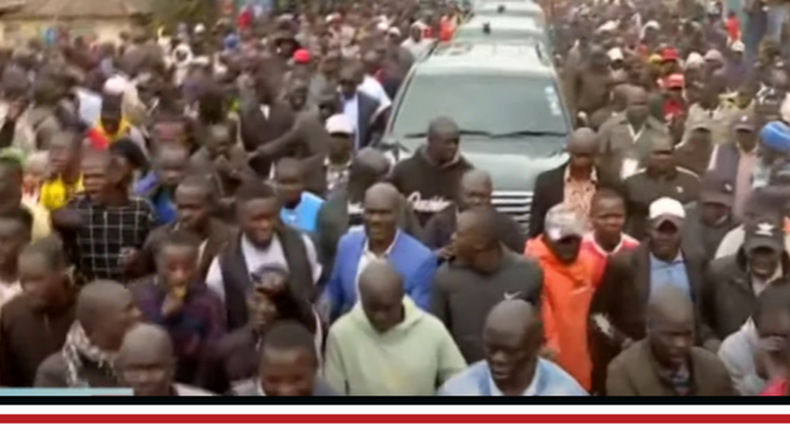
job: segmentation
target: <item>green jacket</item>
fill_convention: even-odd
[[[324,368],[324,378],[336,391],[350,395],[434,395],[439,387],[454,375],[467,367],[463,357],[446,328],[437,318],[419,309],[406,295],[403,302],[405,316],[403,322],[384,333],[377,332],[369,322],[359,303],[350,312],[339,319],[329,330]]]

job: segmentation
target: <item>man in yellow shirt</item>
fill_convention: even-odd
[[[50,235],[51,231],[49,212],[35,201],[23,201],[22,196],[23,167],[21,159],[7,153],[0,153],[0,211],[21,207],[27,210],[31,214],[33,219],[32,232],[32,239],[36,240]]]
[[[40,194],[40,202],[43,207],[50,211],[61,208],[77,194],[83,191],[82,179],[80,169],[82,142],[79,136],[71,132],[58,132],[52,139],[50,143],[49,158],[52,173],[50,177],[42,186]]]

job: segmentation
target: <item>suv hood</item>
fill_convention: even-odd
[[[563,149],[562,139],[557,142],[548,141],[532,142],[519,139],[497,141],[462,138],[461,149],[462,156],[476,168],[487,171],[492,177],[496,191],[517,191],[532,192],[539,174],[559,166],[568,160],[568,156]],[[412,151],[400,150],[399,159],[410,157],[424,141],[406,140],[404,146]],[[498,146],[502,149],[498,152],[489,150],[494,146]],[[529,151],[524,151],[523,146],[531,147]]]
[[[542,157],[535,157],[521,154],[503,153],[477,152],[461,151],[464,158],[476,168],[489,172],[493,180],[495,190],[502,191],[533,191],[537,177],[541,173],[559,166],[567,161],[567,155],[563,153]]]

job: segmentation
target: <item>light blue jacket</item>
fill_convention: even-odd
[[[521,396],[588,396],[587,392],[579,385],[577,381],[557,365],[547,360],[539,358],[531,384]],[[447,396],[503,396],[495,385],[487,362],[483,360],[474,364],[451,379],[440,388],[438,395]]]

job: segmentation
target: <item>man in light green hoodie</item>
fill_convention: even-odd
[[[404,292],[403,281],[400,275],[384,260],[369,262],[358,278],[359,301],[352,311],[340,318],[329,331],[324,369],[324,377],[335,390],[351,395],[434,395],[439,387],[452,376],[467,367],[461,353],[443,324],[435,317],[420,310]]]

